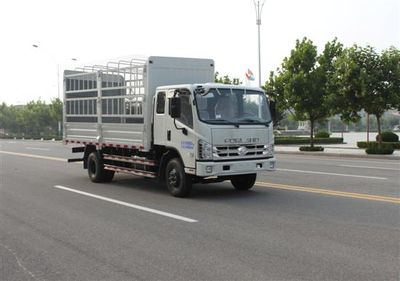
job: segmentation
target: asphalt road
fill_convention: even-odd
[[[278,155],[278,171],[259,175],[256,188],[248,192],[236,192],[228,182],[219,184],[195,185],[190,198],[180,199],[170,196],[163,185],[151,180],[118,174],[111,184],[95,184],[90,182],[80,164],[66,163],[64,159],[71,157],[70,148],[54,142],[2,140],[0,144],[0,280],[311,280],[399,280],[400,234],[400,163],[396,161],[285,155]]]

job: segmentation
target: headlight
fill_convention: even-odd
[[[270,145],[264,145],[263,151],[263,155],[269,156],[273,156],[274,150],[274,145],[272,144],[268,144]]]
[[[198,155],[199,159],[207,160],[212,159],[213,152],[212,145],[202,140],[199,140],[198,145]]]

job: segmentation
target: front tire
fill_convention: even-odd
[[[257,174],[246,174],[248,175],[244,175],[234,176],[231,180],[231,182],[235,189],[239,191],[243,191],[251,189],[254,185],[256,181]]]
[[[171,194],[176,197],[184,197],[188,196],[191,190],[192,186],[192,181],[190,177],[185,173],[183,165],[179,158],[174,158],[169,161],[166,167],[166,171],[165,175],[166,183],[168,189]]]
[[[105,182],[109,182],[113,179],[114,173],[114,171],[105,170],[103,161],[100,155],[100,153],[96,152],[91,152],[88,157],[87,162],[88,175],[91,181],[97,183]]]

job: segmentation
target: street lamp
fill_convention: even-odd
[[[35,44],[32,44],[32,47],[37,48],[39,48],[46,51],[47,55],[54,61],[57,66],[57,95],[59,101],[60,99],[60,64],[56,58],[55,58],[51,52],[44,48],[40,48],[39,45]],[[62,121],[58,120],[58,136],[62,135],[61,134],[61,122]],[[71,58],[72,61],[77,61],[77,59],[75,58]]]
[[[60,64],[56,58],[55,58],[51,52],[44,48],[40,47],[36,44],[32,44],[32,47],[37,48],[39,48],[46,51],[47,55],[54,61],[57,66],[57,96],[59,100],[60,98]],[[72,61],[77,61],[77,59],[75,58],[71,58]]]
[[[60,64],[58,62],[50,52],[46,50],[49,57],[56,63],[57,67],[57,96],[59,100],[60,98]],[[35,44],[33,44],[32,47],[37,48],[39,48],[39,45]],[[40,48],[44,50],[46,49]]]
[[[256,22],[258,29],[258,55],[259,73],[258,77],[259,81],[259,87],[261,88],[261,56],[260,35],[261,17],[262,10],[265,2],[265,0],[263,0],[261,4],[260,5],[260,1],[256,0],[258,1],[253,0],[254,6],[255,6],[256,16]]]

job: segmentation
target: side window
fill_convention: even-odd
[[[190,95],[186,93],[184,93],[179,95],[180,99],[181,97],[181,116],[177,120],[191,128],[193,128],[193,122],[192,107],[190,101]]]
[[[159,92],[157,95],[156,109],[156,113],[161,114],[165,113],[165,102],[166,96],[165,92]]]

